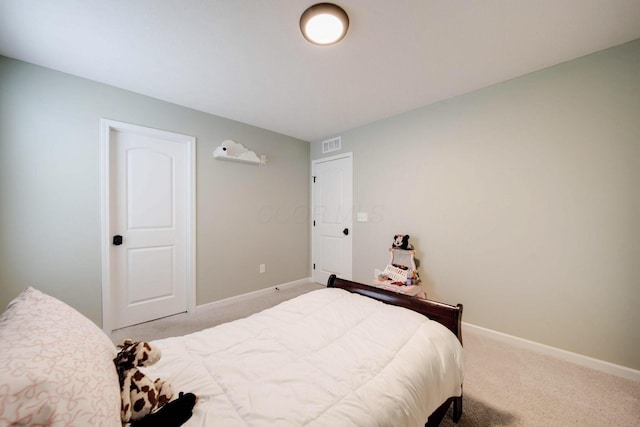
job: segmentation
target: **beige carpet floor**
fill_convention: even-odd
[[[593,426],[640,427],[640,383],[620,378],[561,360],[468,331],[462,331],[467,361],[464,386],[463,415],[458,424],[453,424],[450,412],[441,425],[447,427],[456,425],[460,427],[512,426]],[[182,314],[115,331],[111,336],[115,344],[126,338],[148,341],[192,332],[247,316],[305,292],[321,288],[318,284],[308,283],[218,308],[202,310],[193,315]]]
[[[464,348],[467,359],[464,384],[463,415],[457,427],[481,426],[630,426],[640,426],[640,383],[624,379],[483,336],[463,331]],[[455,426],[449,414],[440,426]]]

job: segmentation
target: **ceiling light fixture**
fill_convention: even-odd
[[[334,44],[343,39],[347,32],[349,25],[349,19],[345,11],[340,7],[331,3],[318,3],[305,10],[300,19],[300,28],[304,37],[313,44],[325,46]]]

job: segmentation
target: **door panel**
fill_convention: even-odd
[[[318,283],[326,284],[329,276],[333,274],[346,279],[351,279],[352,273],[352,212],[352,158],[348,156],[314,162],[313,205],[313,280]],[[349,233],[344,233],[345,228]]]
[[[174,285],[174,275],[173,266],[175,263],[174,250],[174,246],[165,246],[163,247],[154,247],[128,250],[128,272],[127,283],[128,287],[127,298],[127,306],[131,307],[135,305],[139,305],[155,301],[166,298],[170,298],[175,294]]]
[[[176,178],[173,176],[174,158],[168,155],[148,150],[132,149],[127,151],[127,205],[128,228],[132,229],[153,228],[170,228],[175,226],[173,215],[173,184]],[[148,190],[153,187],[153,191]]]
[[[320,256],[321,256],[319,268],[322,270],[329,273],[343,273],[343,264],[344,260],[343,247],[343,242],[341,237],[321,236],[321,251]]]

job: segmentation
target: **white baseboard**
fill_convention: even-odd
[[[516,346],[528,349],[567,361],[572,363],[590,368],[630,380],[640,382],[640,370],[637,370],[579,354],[521,338],[499,332],[464,322],[463,323],[463,334],[465,328],[475,333],[499,340]]]
[[[201,305],[195,306],[195,313],[206,311],[223,307],[243,301],[270,294],[276,291],[298,286],[311,282],[312,282],[311,276],[307,278],[301,279],[270,287],[256,291],[247,293]]]

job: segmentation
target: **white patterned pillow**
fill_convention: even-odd
[[[120,387],[113,360],[117,351],[106,335],[90,320],[66,304],[33,288],[28,288],[12,301],[0,318],[0,425],[85,426],[121,426],[120,415]]]

